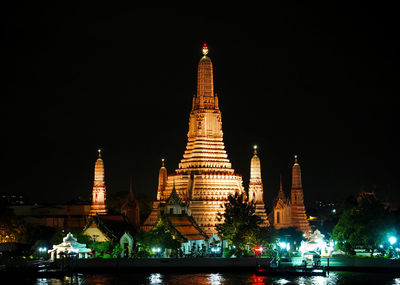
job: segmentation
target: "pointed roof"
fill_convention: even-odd
[[[161,160],[162,165],[159,171],[159,176],[157,192],[157,200],[160,200],[162,197],[166,187],[168,178],[167,170],[165,166],[165,160],[163,157]]]
[[[94,215],[96,216],[91,216],[88,222],[83,231],[84,235],[88,229],[92,227],[96,227],[106,236],[111,240],[118,241],[122,235],[126,232],[131,233],[135,233],[136,229],[130,224],[127,218],[123,215]]]
[[[72,236],[74,235],[70,232],[63,238],[63,242],[76,242],[77,240],[78,239]]]
[[[204,43],[202,50],[203,56],[200,60],[198,64],[197,83],[197,94],[194,96],[192,109],[218,109],[218,102],[215,102],[214,86],[213,77],[213,67],[211,59],[207,56],[208,52],[208,46]]]
[[[178,205],[182,204],[182,201],[178,194],[177,194],[175,186],[175,179],[173,182],[173,188],[171,193],[169,197],[166,201],[167,204],[172,205]]]
[[[281,173],[280,178],[280,186],[277,198],[282,200],[284,201],[286,200],[286,196],[283,190],[282,175]]]
[[[94,181],[97,182],[104,182],[104,163],[101,157],[101,149],[98,149],[98,158],[95,163],[95,172]]]
[[[250,175],[250,180],[252,183],[252,180],[257,180],[257,182],[260,182],[261,180],[261,165],[259,157],[257,155],[257,146],[255,145],[253,146],[254,154],[251,160]]]
[[[121,207],[121,211],[127,207],[134,205],[137,203],[133,190],[132,183],[132,175],[130,178],[130,188],[128,196],[124,203],[123,203]]]
[[[301,170],[300,166],[298,162],[298,157],[296,154],[294,157],[295,161],[293,166],[292,169],[292,189],[295,189],[302,190]]]

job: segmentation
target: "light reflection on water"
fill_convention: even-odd
[[[261,276],[249,273],[241,273],[226,272],[222,273],[195,273],[191,274],[187,273],[183,274],[175,273],[126,273],[114,274],[110,273],[76,274],[59,279],[49,278],[39,278],[30,282],[23,282],[26,284],[52,285],[77,284],[92,284],[101,285],[122,284],[168,285],[172,284],[177,285],[183,284],[188,285],[192,284],[201,285],[216,285],[237,284],[260,285],[279,285],[290,284],[313,285],[350,284],[391,284],[400,285],[400,274],[366,273],[344,272],[332,272],[326,277],[317,276],[311,277],[279,277]]]

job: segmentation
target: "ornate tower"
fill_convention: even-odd
[[[273,223],[275,228],[277,229],[289,227],[291,226],[291,206],[290,199],[287,199],[285,194],[283,190],[282,178],[282,174],[280,177],[280,186],[279,190],[278,195],[274,202],[274,206],[273,213],[274,211]]]
[[[159,201],[163,195],[164,192],[166,187],[168,178],[167,175],[167,170],[165,167],[165,161],[166,160],[162,159],[162,165],[159,171],[159,177],[157,193],[157,199],[155,200]]]
[[[249,202],[254,201],[256,208],[256,214],[262,218],[263,222],[263,226],[268,226],[269,224],[267,215],[265,210],[265,206],[263,200],[263,187],[261,175],[261,165],[259,157],[257,155],[257,147],[255,144],[254,149],[254,154],[251,160],[250,172],[249,195]]]
[[[140,210],[138,201],[135,198],[132,187],[132,180],[131,178],[130,184],[130,188],[128,197],[126,201],[122,204],[121,209],[121,213],[126,216],[129,222],[135,229],[139,229],[140,225]]]
[[[154,225],[159,217],[162,204],[166,199],[165,192],[168,180],[167,170],[165,166],[165,160],[163,159],[161,160],[162,164],[161,167],[159,171],[158,183],[157,194],[156,200],[152,202],[152,209],[149,215],[146,219],[141,227],[141,229],[146,231],[151,230],[151,229]]]
[[[292,226],[294,226],[298,228],[302,231],[307,235],[311,230],[307,217],[304,204],[303,191],[301,177],[301,170],[298,161],[297,155],[295,155],[295,162],[292,168],[292,176],[291,199],[291,222]]]
[[[207,56],[208,52],[208,47],[204,43],[203,50],[203,56],[200,60],[198,65],[197,84],[197,94],[193,95],[192,105],[192,109],[189,116],[189,122],[188,141],[183,157],[175,174],[169,176],[174,176],[175,186],[177,194],[185,201],[189,203],[189,210],[199,226],[208,234],[216,233],[217,215],[229,195],[243,192],[242,177],[234,172],[232,168],[225,149],[223,138],[221,115],[217,96],[214,92],[213,69],[211,59]],[[172,189],[172,179],[168,179],[166,188],[164,192],[161,196],[161,200],[165,200],[170,196]]]
[[[104,167],[104,163],[101,157],[101,148],[98,151],[98,158],[95,164],[94,179],[94,183],[92,193],[92,203],[91,208],[90,215],[107,215],[107,209],[105,203],[106,197],[105,174]]]

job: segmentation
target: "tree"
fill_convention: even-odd
[[[22,220],[15,216],[12,210],[6,207],[0,207],[0,243],[14,242],[19,243],[23,242],[23,237],[27,229],[27,225]]]
[[[136,240],[138,248],[139,247],[138,251],[139,255],[144,255],[139,252],[147,251],[151,255],[151,248],[160,248],[161,250],[168,249],[175,251],[180,247],[180,242],[174,238],[166,222],[161,218],[156,225],[148,232],[140,231],[136,236]]]
[[[225,203],[225,213],[218,213],[218,220],[222,222],[221,224],[217,225],[218,234],[224,238],[228,243],[228,244],[234,248],[233,253],[237,256],[242,256],[246,251],[246,247],[249,246],[252,248],[259,244],[260,240],[260,232],[261,234],[260,226],[262,223],[262,219],[255,214],[255,204],[246,200],[243,194],[239,195],[235,193],[235,196],[229,195],[227,204]]]
[[[293,227],[286,227],[288,228],[283,228],[279,229],[277,235],[280,241],[288,242],[290,243],[297,244],[299,245],[303,239],[303,232],[298,229],[299,228]]]
[[[388,237],[396,234],[395,220],[393,215],[389,211],[385,209],[382,203],[373,197],[369,196],[369,197],[360,196],[357,202],[353,199],[352,202],[346,204],[345,209],[342,214],[333,230],[332,237],[339,242],[339,247],[349,253],[355,254],[354,250],[356,246],[363,246],[365,249],[370,251],[372,257],[375,250],[379,249],[381,245],[387,243]]]

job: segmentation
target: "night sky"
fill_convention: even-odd
[[[208,44],[214,67],[215,90],[219,96],[226,149],[234,170],[242,175],[247,190],[253,143],[259,146],[266,204],[270,206],[279,188],[279,173],[283,175],[285,191],[290,189],[293,155],[298,154],[302,170],[305,199],[308,206],[315,200],[340,201],[363,190],[376,192],[395,205],[399,205],[399,147],[396,98],[399,94],[399,46],[397,10],[380,2],[371,5],[361,2],[316,1],[316,3],[267,3],[266,7],[237,8],[230,11],[214,11],[212,6],[203,4],[187,13],[165,12],[160,15],[142,7],[92,4],[54,4],[43,6],[28,1],[1,8],[1,76],[4,80],[1,103],[1,163],[3,167],[0,192],[22,193],[32,202],[65,202],[79,196],[89,199],[98,147],[103,149],[108,192],[128,191],[130,175],[136,192],[155,198],[160,160],[165,157],[168,172],[172,173],[177,166],[185,149],[192,98],[196,90],[196,72],[203,42]]]

